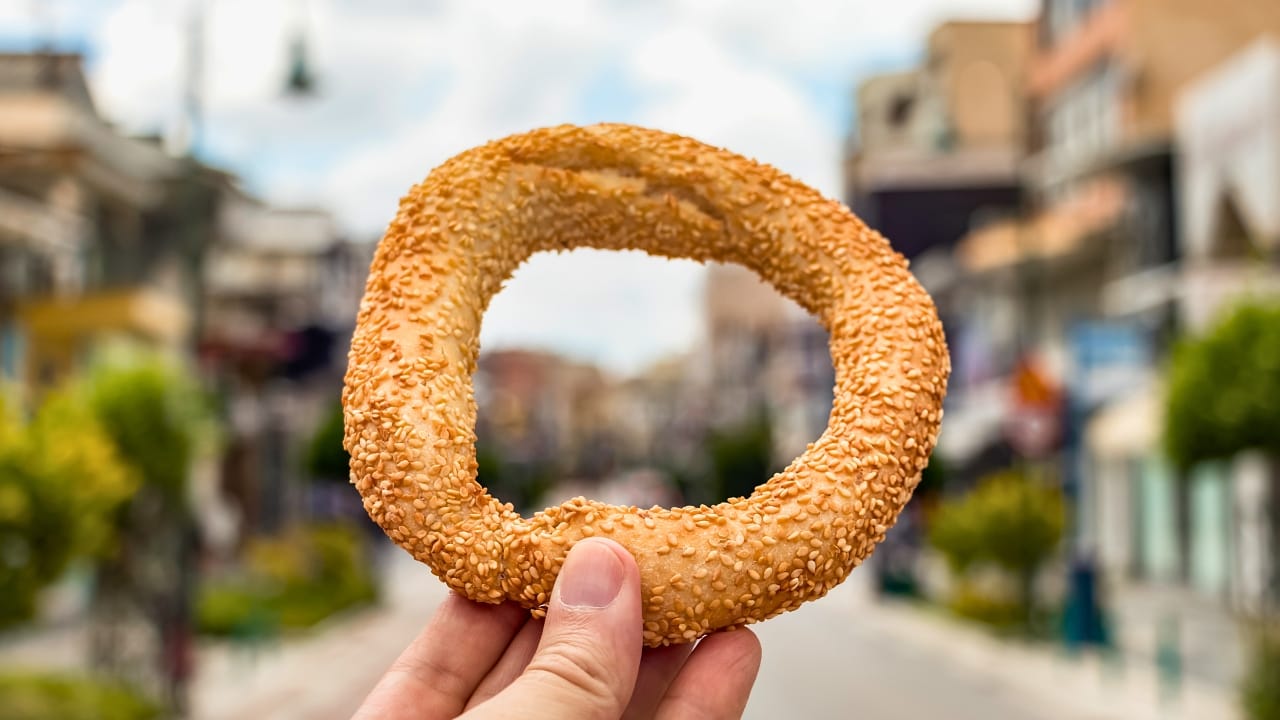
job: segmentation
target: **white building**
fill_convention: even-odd
[[[1139,635],[1121,639],[1129,645],[1154,648],[1150,619],[1177,618],[1183,627],[1183,650],[1203,670],[1228,679],[1240,670],[1238,631],[1230,619],[1235,612],[1251,613],[1263,607],[1277,570],[1270,526],[1276,521],[1273,471],[1262,457],[1247,454],[1227,462],[1202,464],[1182,478],[1164,458],[1161,449],[1164,401],[1159,385],[1153,383],[1110,404],[1093,418],[1087,430],[1090,466],[1083,492],[1083,515],[1089,520],[1085,536],[1120,599],[1120,612]],[[1182,332],[1193,334],[1204,330],[1235,303],[1248,296],[1280,296],[1280,42],[1274,38],[1257,41],[1186,86],[1176,102],[1175,117],[1181,259],[1178,265],[1143,279],[1144,292],[1176,302]]]
[[[1177,139],[1180,150],[1181,223],[1184,264],[1181,280],[1181,313],[1190,331],[1202,329],[1216,318],[1224,306],[1244,295],[1280,295],[1280,138],[1280,39],[1272,35],[1253,44],[1189,87],[1180,97],[1176,113]]]

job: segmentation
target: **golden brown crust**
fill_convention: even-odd
[[[453,589],[478,602],[513,600],[535,610],[544,606],[568,550],[582,536],[612,537],[633,553],[641,569],[646,645],[686,642],[712,631],[759,621],[826,594],[873,550],[908,499],[935,444],[950,363],[933,303],[885,240],[839,204],[773,168],[675,134],[622,125],[562,126],[511,136],[462,153],[441,165],[405,197],[376,253],[352,344],[343,397],[352,478],[372,519]],[[638,249],[662,256],[734,262],[747,266],[818,317],[829,333],[837,381],[828,429],[803,455],[749,496],[711,506],[639,510],[577,499],[524,519],[475,482],[475,404],[470,379],[476,365],[481,314],[508,276],[533,252],[575,248]]]

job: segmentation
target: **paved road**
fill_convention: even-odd
[[[869,604],[859,587],[867,575],[858,573],[825,599],[755,627],[764,645],[764,663],[746,715],[748,719],[964,720],[1237,720],[1239,715],[1221,695],[1189,693],[1177,707],[1157,706],[1157,686],[1134,665],[1119,677],[1099,666],[1061,657],[1040,647],[1008,645],[967,627],[907,608]],[[348,718],[387,667],[417,633],[445,594],[442,584],[401,552],[390,555],[387,603],[381,608],[334,620],[313,634],[253,652],[222,643],[202,646],[193,697],[196,720],[271,718],[275,720],[335,720]],[[75,668],[84,661],[83,628],[73,625],[8,642],[0,651],[0,665]]]
[[[1064,720],[1081,716],[1055,713],[1043,702],[1001,682],[998,677],[961,663],[954,657],[896,635],[874,617],[862,621],[844,589],[838,588],[832,596],[756,627],[765,652],[761,673],[746,714],[748,719],[797,718],[868,720],[942,719],[955,720]]]
[[[1054,715],[1011,688],[1003,687],[981,671],[898,637],[881,623],[857,621],[856,584],[840,588],[829,598],[758,626],[766,658],[746,716],[755,719],[792,718],[878,720],[945,718],[952,720],[1061,720],[1080,716]],[[265,717],[287,720],[320,720],[347,718],[379,676],[423,624],[444,591],[427,572],[397,555],[392,565],[392,595],[385,610],[338,622],[332,631],[265,651],[253,662],[238,653],[206,654],[196,695],[201,720]]]

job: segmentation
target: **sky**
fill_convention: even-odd
[[[249,188],[271,202],[329,207],[350,238],[378,238],[404,192],[443,160],[472,146],[515,132],[558,123],[627,122],[684,134],[773,164],[829,195],[840,197],[840,155],[852,112],[852,91],[860,77],[911,66],[930,28],[945,19],[1027,19],[1036,0],[816,0],[786,4],[768,0],[551,0],[543,2],[442,0],[203,0],[206,33],[203,80],[204,119],[197,149],[202,157],[242,176]],[[482,347],[536,346],[554,349],[625,373],[692,346],[701,332],[701,267],[692,262],[664,261],[633,253],[577,252],[532,258],[494,301],[483,322]],[[130,133],[171,132],[179,123],[191,0],[0,0],[0,48],[23,48],[50,37],[57,46],[85,52],[94,99],[105,117]],[[305,28],[320,91],[305,101],[283,96],[289,39],[297,27]]]

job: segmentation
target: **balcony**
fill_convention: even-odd
[[[1178,294],[1182,302],[1182,316],[1188,329],[1194,332],[1208,327],[1233,305],[1251,299],[1280,297],[1280,267],[1262,260],[1218,260],[1194,263],[1183,268]]]
[[[1017,181],[1020,152],[1012,146],[993,146],[985,148],[967,148],[950,152],[927,152],[911,149],[873,153],[858,158],[855,167],[855,185],[862,192],[872,192],[891,189],[919,189],[1011,184]]]
[[[1042,48],[1040,53],[1033,57],[1028,74],[1028,90],[1032,97],[1042,99],[1053,97],[1108,56],[1114,55],[1130,35],[1131,17],[1126,3],[1113,1],[1095,10],[1070,32],[1051,45]]]
[[[0,240],[10,237],[44,251],[77,251],[88,228],[83,218],[18,194],[0,188]]]
[[[1089,240],[1100,235],[1120,222],[1128,199],[1128,194],[1124,186],[1115,182],[1095,181],[1090,187],[1070,199],[1049,207],[1026,219],[1012,219],[993,223],[971,233],[961,240],[957,247],[957,257],[961,266],[974,274],[1015,267],[1032,262],[1062,262],[1086,249]]]
[[[162,345],[179,343],[191,328],[191,318],[188,309],[172,297],[147,289],[131,289],[98,293],[79,297],[49,299],[28,304],[19,309],[19,318],[35,344],[60,345],[74,344],[103,334],[124,334]]]

